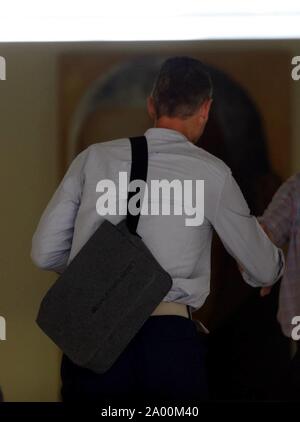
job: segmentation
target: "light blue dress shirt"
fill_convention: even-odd
[[[246,202],[228,167],[223,162],[207,152],[191,143],[183,134],[170,129],[150,128],[145,133],[148,142],[149,162],[147,182],[158,179],[175,180],[204,180],[204,223],[198,226],[186,226],[185,221],[186,215],[141,215],[137,231],[158,261],[172,277],[173,285],[164,300],[190,305],[193,311],[200,308],[210,292],[211,248],[213,229],[217,232],[227,250],[244,269],[243,276],[245,281],[255,288],[275,283],[282,274],[284,266],[284,258],[281,250],[274,246],[259,225],[255,217],[251,216]],[[95,191],[99,180],[108,179],[118,182],[119,172],[123,171],[130,175],[131,161],[131,148],[128,138],[93,144],[78,155],[72,163],[43,214],[33,238],[31,256],[36,265],[42,269],[62,272],[105,218],[116,224],[125,216],[101,216],[97,213],[96,204],[99,194]]]

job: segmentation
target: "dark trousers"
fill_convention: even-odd
[[[110,369],[105,374],[97,374],[87,369],[80,367],[72,363],[64,354],[61,367],[62,387],[62,397],[64,402],[77,401],[96,401],[120,399],[140,399],[144,400],[159,399],[184,401],[189,400],[207,400],[207,384],[206,361],[207,339],[205,335],[197,332],[195,324],[192,320],[181,316],[165,315],[163,316],[151,316]]]
[[[300,341],[297,341],[296,345],[297,349],[295,354],[289,365],[286,375],[282,383],[281,382],[282,394],[284,400],[291,401],[300,401]]]

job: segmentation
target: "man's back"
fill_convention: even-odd
[[[111,397],[178,398],[207,398],[208,389],[206,361],[206,339],[198,335],[193,320],[175,309],[187,305],[195,309],[201,307],[209,292],[212,228],[215,229],[226,248],[240,265],[245,282],[255,287],[273,284],[281,275],[284,267],[282,252],[273,245],[250,212],[241,192],[229,170],[222,162],[195,146],[205,128],[211,107],[213,90],[211,78],[202,63],[190,57],[177,57],[169,59],[162,65],[147,102],[148,112],[155,126],[146,132],[149,150],[148,184],[151,192],[150,200],[145,194],[140,221],[137,231],[158,261],[171,275],[173,283],[163,303],[177,304],[167,315],[161,311],[151,315],[111,369],[103,375],[85,371],[64,356],[62,363],[63,395],[65,400],[100,399],[107,396]],[[131,153],[129,141],[125,139],[100,144],[96,144],[84,151],[75,159],[53,197],[43,215],[33,239],[32,258],[40,268],[61,272],[94,232],[105,218],[117,223],[124,218],[126,209],[127,184],[131,165]],[[171,213],[171,193],[169,189],[152,196],[152,181],[174,183],[174,207]],[[126,173],[126,180],[122,179],[121,198],[117,193],[120,173]],[[153,211],[165,206],[170,208],[168,215],[160,215]],[[150,205],[151,213],[143,212],[144,204]],[[121,206],[121,210],[114,210],[115,205]],[[183,215],[179,212],[183,207],[185,211]],[[194,182],[195,192],[190,182]]]
[[[148,213],[141,216],[137,231],[158,261],[171,276],[173,281],[173,287],[165,298],[166,301],[188,304],[195,309],[200,308],[209,293],[210,275],[210,262],[212,231],[214,227],[233,255],[238,258],[251,273],[245,281],[256,284],[255,277],[267,283],[274,278],[276,270],[276,249],[268,240],[253,218],[249,216],[249,209],[233,179],[229,168],[220,160],[188,141],[186,137],[175,130],[152,128],[145,133],[148,143],[149,158],[147,182],[148,186]],[[126,209],[126,194],[123,190],[119,196],[119,176],[121,172],[126,173],[129,182],[131,163],[131,150],[128,138],[102,143],[95,144],[84,151],[75,159],[44,214],[33,241],[33,257],[40,267],[60,271],[70,262],[105,218],[116,224],[124,218],[119,209]],[[98,215],[96,207],[100,194],[97,190],[97,183],[106,179],[112,181],[117,188],[116,193],[109,193],[108,198],[117,204],[115,215]],[[156,181],[179,181],[182,187],[182,215],[174,215],[174,197],[176,203],[176,192],[171,190],[169,195],[151,196],[152,182]],[[252,245],[257,242],[258,250],[253,259],[248,259],[247,242]],[[195,219],[201,212],[197,207],[204,211],[204,220],[193,225],[188,225],[187,221]],[[204,182],[204,199],[196,189],[196,180]],[[162,215],[162,207],[171,202],[169,215]],[[248,231],[248,238],[241,238],[239,230]],[[188,181],[192,181],[192,191],[188,190],[184,184]],[[159,215],[153,215],[153,208],[159,209]],[[56,218],[51,222],[50,216],[55,214]]]

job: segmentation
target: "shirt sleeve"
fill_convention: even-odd
[[[230,172],[226,176],[215,215],[214,227],[221,239],[226,249],[236,260],[244,270],[242,275],[246,283],[254,287],[260,287],[274,284],[282,275],[284,267],[284,257],[282,251],[273,244],[260,226],[256,218],[250,214],[250,211],[241,191]]]
[[[31,258],[36,265],[42,269],[55,271],[60,273],[66,268],[71,248],[75,221],[80,203],[84,179],[83,171],[86,155],[86,149],[75,158],[42,215],[32,240]]]
[[[294,207],[293,194],[295,182],[295,175],[283,183],[275,194],[263,215],[259,220],[266,228],[277,246],[282,247],[289,241],[294,211]]]

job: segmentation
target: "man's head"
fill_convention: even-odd
[[[205,127],[207,121],[212,100],[212,84],[211,79],[204,66],[200,61],[189,57],[176,57],[168,59],[164,62],[160,70],[154,85],[151,95],[148,99],[148,111],[152,119],[154,119],[156,127],[163,127],[178,130],[188,137],[192,142],[196,142],[201,135]]]

